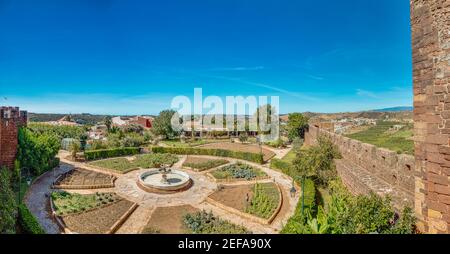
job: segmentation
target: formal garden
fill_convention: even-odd
[[[104,119],[108,129],[105,140],[91,140],[86,137],[86,127],[49,126],[41,124],[31,124],[19,131],[19,148],[15,171],[2,170],[0,185],[2,189],[2,209],[11,212],[0,221],[2,232],[57,233],[237,233],[415,233],[415,219],[411,209],[407,207],[401,212],[394,210],[389,198],[375,195],[355,196],[349,193],[338,177],[333,160],[341,156],[330,140],[324,136],[319,138],[317,146],[305,147],[302,140],[309,119],[298,113],[291,114],[279,140],[262,144],[241,133],[234,133],[235,139],[228,132],[226,137],[187,137],[170,128],[170,121],[173,111],[163,111],[155,119],[151,131],[134,126],[119,128]],[[64,139],[73,140],[61,151],[61,144]]]

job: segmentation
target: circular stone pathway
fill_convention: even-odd
[[[146,192],[137,186],[136,182],[140,174],[150,169],[141,169],[119,176],[115,182],[115,192],[122,197],[129,200],[137,203],[138,205],[146,207],[165,206],[174,206],[190,204],[197,204],[203,202],[203,200],[217,189],[217,185],[206,176],[206,175],[188,170],[182,170],[174,166],[175,169],[187,172],[193,181],[193,185],[187,190],[170,194],[159,194]]]

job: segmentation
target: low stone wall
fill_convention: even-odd
[[[305,135],[305,145],[316,145],[318,136],[323,135],[329,136],[332,141],[338,148],[341,153],[342,158],[336,165],[338,173],[351,192],[358,194],[365,194],[371,191],[381,194],[390,194],[393,198],[395,204],[398,208],[406,204],[413,206],[414,199],[414,166],[415,160],[413,156],[409,155],[401,154],[369,144],[367,144],[318,128],[317,126],[311,125]]]

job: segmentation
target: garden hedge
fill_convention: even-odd
[[[84,151],[85,160],[89,161],[92,160],[103,159],[122,156],[139,154],[140,152],[140,148],[138,147],[127,147],[123,148],[106,149],[96,150]]]
[[[257,163],[262,164],[264,163],[263,154],[245,152],[225,150],[223,149],[213,149],[199,148],[191,147],[187,148],[173,147],[152,147],[152,151],[155,153],[169,153],[173,154],[194,155],[205,155],[223,157],[227,157],[245,160]]]
[[[28,209],[25,204],[21,204],[18,206],[19,210],[19,222],[21,227],[24,232],[24,233],[31,234],[45,234],[44,230],[39,223],[32,213]]]

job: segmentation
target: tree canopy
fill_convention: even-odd
[[[165,138],[172,139],[178,136],[179,134],[180,133],[172,128],[171,120],[174,115],[177,112],[173,110],[165,110],[160,112],[158,116],[154,119],[152,131],[157,135],[161,135],[165,137]]]
[[[288,117],[287,129],[288,133],[288,137],[290,141],[291,141],[298,137],[303,138],[304,138],[304,134],[306,129],[308,126],[308,121],[309,121],[308,117],[307,117],[300,113],[290,113]]]

